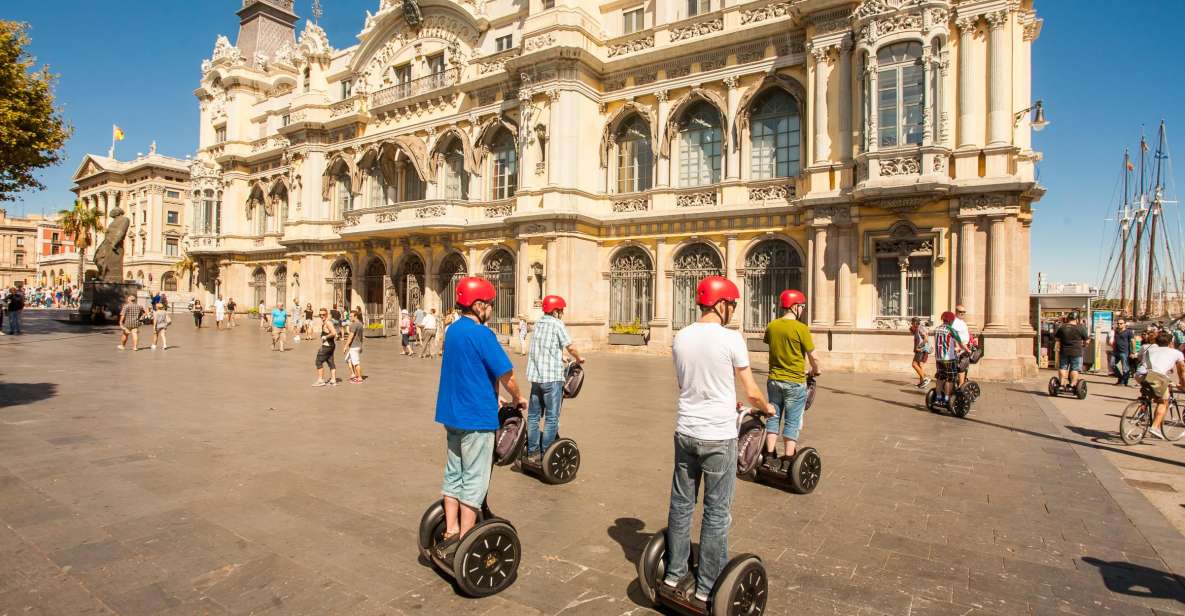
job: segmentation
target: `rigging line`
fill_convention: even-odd
[[[1166,253],[1168,261],[1169,271],[1173,281],[1175,290],[1179,298],[1180,294],[1180,282],[1177,276],[1177,270],[1171,242],[1166,229],[1165,234]]]
[[[1102,250],[1106,236],[1108,232],[1108,227],[1106,223],[1108,210],[1115,201],[1116,195],[1119,191],[1122,183],[1124,173],[1127,171],[1125,167],[1117,179],[1113,189],[1111,197],[1107,203],[1103,218],[1104,222],[1100,236],[1099,245],[1099,251],[1096,266],[1096,279],[1101,284],[1105,276],[1105,272],[1101,270],[1103,254]],[[1116,238],[1122,235],[1122,222],[1119,222],[1117,226]],[[1113,258],[1114,256],[1114,243],[1110,251]]]
[[[1111,290],[1111,286],[1118,274],[1118,267],[1112,268],[1116,259],[1116,246],[1120,240],[1120,234],[1116,234],[1113,238],[1107,265],[1103,275],[1098,281],[1100,289],[1109,294]],[[1102,286],[1105,281],[1107,286]],[[1111,280],[1108,282],[1108,277]]]

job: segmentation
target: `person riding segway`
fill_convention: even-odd
[[[434,502],[422,517],[419,536],[420,552],[435,566],[455,579],[460,589],[471,596],[487,596],[501,591],[514,582],[521,554],[517,532],[509,522],[492,514],[487,503],[488,490],[498,433],[504,432],[510,416],[507,410],[521,411],[527,404],[515,381],[513,367],[493,332],[484,325],[492,313],[495,290],[492,284],[482,278],[468,277],[458,281],[456,304],[463,314],[450,328],[441,368],[435,419],[446,428],[447,453],[441,500]],[[513,399],[513,406],[500,405],[497,393],[500,385]]]
[[[558,438],[559,418],[563,401],[566,397],[565,386],[571,365],[581,366],[585,361],[575,347],[562,319],[566,308],[566,301],[558,295],[547,295],[542,300],[543,316],[536,322],[527,363],[527,378],[530,383],[530,393],[527,420],[527,447],[521,462],[521,468],[534,474],[553,484],[566,483],[574,479],[580,465],[580,451],[572,439]],[[565,349],[572,359],[572,363],[565,363],[563,356]],[[541,419],[544,423],[542,433],[539,427]]]
[[[1050,396],[1057,396],[1063,393],[1069,393],[1081,400],[1087,397],[1087,383],[1078,376],[1083,367],[1083,349],[1090,342],[1090,334],[1086,327],[1079,322],[1079,314],[1075,311],[1069,314],[1066,321],[1055,331],[1054,338],[1059,348],[1059,366],[1058,375],[1051,378],[1048,384],[1048,392]]]
[[[941,315],[942,324],[934,329],[936,366],[935,387],[927,392],[925,402],[928,409],[934,412],[945,410],[958,417],[963,417],[970,412],[970,406],[973,401],[968,391],[963,388],[959,382],[961,377],[960,364],[962,355],[970,353],[967,343],[953,325],[955,314],[949,310]]]
[[[728,561],[727,545],[736,476],[736,380],[739,380],[749,402],[770,416],[778,412],[765,398],[752,376],[746,344],[739,332],[726,328],[736,309],[739,293],[736,285],[724,277],[710,276],[699,283],[695,297],[701,313],[699,320],[679,331],[674,340],[673,353],[679,388],[668,527],[652,536],[637,563],[640,587],[649,600],[692,614],[761,614],[765,609],[767,580],[760,557],[744,553]],[[692,548],[690,533],[699,485],[703,485],[703,512],[698,558]]]

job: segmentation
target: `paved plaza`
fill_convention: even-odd
[[[566,405],[561,432],[580,443],[584,464],[574,483],[552,487],[503,467],[495,470],[489,503],[520,530],[524,558],[517,583],[498,596],[481,600],[459,598],[448,581],[417,561],[415,533],[422,512],[438,494],[443,456],[443,431],[432,421],[438,362],[400,357],[394,340],[367,340],[365,384],[313,389],[312,342],[274,353],[252,320],[233,331],[195,330],[178,314],[169,351],[116,352],[116,331],[55,323],[47,312],[27,311],[25,336],[0,339],[0,616],[35,614],[647,614],[632,563],[644,541],[665,523],[671,465],[674,381],[669,358],[592,353],[583,394]],[[1181,489],[1181,447],[1166,443],[1129,448],[1108,441],[1128,391],[1099,384],[1086,402],[1033,396],[1044,384],[985,384],[983,397],[967,420],[930,414],[907,375],[825,374],[803,438],[823,454],[824,479],[815,493],[802,497],[750,482],[738,482],[729,548],[760,554],[769,572],[771,614],[917,616],[1079,614],[1185,614],[1182,537],[1160,511],[1182,509],[1176,492],[1148,486],[1154,482]],[[1158,493],[1154,505],[1139,490]]]

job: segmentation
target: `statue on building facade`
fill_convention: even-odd
[[[104,239],[96,249],[94,259],[98,272],[100,281],[117,283],[123,281],[124,242],[130,225],[130,220],[117,205],[109,213],[112,218],[111,224],[107,226]]]

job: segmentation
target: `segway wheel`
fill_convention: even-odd
[[[457,549],[453,564],[455,578],[460,589],[468,595],[479,598],[492,595],[506,589],[514,582],[521,557],[521,548],[517,534],[509,523],[499,520],[493,520],[470,531],[462,540]]]
[[[665,573],[666,528],[665,528],[652,535],[644,547],[637,563],[637,569],[639,585],[647,600],[654,606],[657,602],[658,584],[662,583]]]
[[[951,402],[951,411],[954,416],[960,418],[964,418],[970,413],[973,400],[961,391],[955,394]]]
[[[419,528],[418,545],[421,556],[430,561],[431,550],[440,542],[446,529],[446,520],[442,501],[437,500],[423,514]]]
[[[1051,377],[1048,384],[1048,394],[1052,397],[1056,397],[1061,387],[1060,380],[1056,377]]]
[[[737,565],[730,568],[724,577],[719,580],[712,596],[710,611],[712,616],[755,616],[763,614],[768,596],[768,581],[764,567],[756,556],[747,555],[738,558],[744,559]]]
[[[751,426],[746,429],[742,427],[742,432],[738,438],[738,444],[737,477],[745,477],[752,473],[761,459],[761,453],[764,447],[764,428],[759,426]]]
[[[981,389],[977,382],[971,381],[967,381],[964,386],[965,392],[971,399],[973,401],[977,400],[981,395]]]
[[[930,389],[927,393],[925,399],[925,404],[928,410],[934,413],[938,413],[939,411],[936,405],[936,389]]]
[[[820,482],[822,466],[821,458],[814,448],[807,447],[797,452],[791,465],[789,475],[792,492],[799,494],[810,494]]]
[[[579,469],[581,460],[580,452],[574,441],[570,439],[562,438],[555,441],[545,452],[542,461],[544,479],[550,484],[562,484],[572,481],[575,477]]]
[[[1076,385],[1074,391],[1075,394],[1078,399],[1082,400],[1086,398],[1088,393],[1087,382],[1081,379]]]

